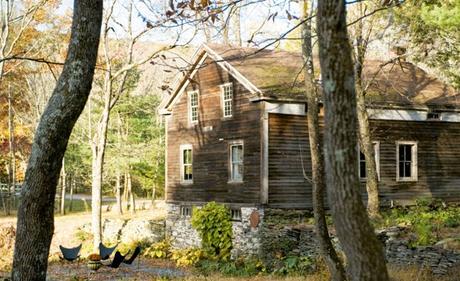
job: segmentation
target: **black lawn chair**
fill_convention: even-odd
[[[140,253],[141,252],[141,248],[139,247],[140,246],[136,247],[133,253],[129,259],[123,261],[123,263],[130,265],[131,265],[136,258]]]
[[[116,248],[118,244],[113,247],[110,248],[105,246],[101,243],[99,245],[99,250],[101,258],[101,260],[106,260],[110,258],[110,256]]]
[[[113,260],[112,260],[111,264],[107,265],[108,267],[115,268],[113,269],[119,268],[120,264],[124,261],[125,258],[128,253],[124,256],[118,251],[117,251],[114,256]]]
[[[66,260],[70,262],[72,262],[78,259],[81,256],[79,255],[82,245],[81,243],[80,245],[74,248],[66,248],[61,245],[59,247],[61,251],[62,255],[60,258]]]

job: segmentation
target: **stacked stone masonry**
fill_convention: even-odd
[[[284,256],[308,256],[313,257],[318,255],[318,246],[313,225],[308,224],[307,218],[312,215],[305,211],[291,211],[267,209],[252,207],[242,207],[241,212],[241,221],[233,221],[233,246],[232,257],[256,255],[267,261]],[[445,274],[451,266],[460,264],[460,253],[445,249],[440,245],[429,247],[410,247],[410,241],[403,234],[407,229],[400,227],[393,227],[375,232],[384,246],[387,261],[392,264],[401,265],[415,265],[431,269],[434,274]],[[197,232],[191,227],[190,216],[181,216],[181,205],[168,204],[168,215],[166,221],[166,235],[170,237],[174,248],[200,247],[201,242]],[[255,212],[260,219],[255,227],[251,226],[251,217]],[[341,251],[338,239],[331,233],[332,240],[337,250]]]

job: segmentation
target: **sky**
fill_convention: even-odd
[[[245,0],[242,2],[241,15],[241,26],[243,42],[246,42],[257,30],[257,35],[252,38],[254,42],[262,47],[268,43],[267,38],[276,38],[295,24],[295,19],[289,20],[286,11],[295,16],[298,16],[298,9],[297,4],[289,1],[279,0]],[[154,28],[145,36],[141,40],[152,42],[166,44],[170,44],[174,43],[179,33],[181,34],[181,44],[190,43],[194,45],[198,45],[204,42],[205,38],[203,32],[196,33],[196,24],[188,24],[181,27],[171,28]],[[165,15],[165,0],[134,0],[136,10],[133,17],[133,30],[139,32],[146,28],[146,21],[154,22]],[[115,6],[113,18],[118,22],[125,25],[127,21],[127,10],[122,6],[126,6],[127,0],[118,0],[119,4]],[[73,0],[64,0],[56,13],[62,14],[66,13],[70,15],[73,5]],[[113,38],[122,39],[126,34],[118,24],[112,22],[111,26],[113,30],[110,35]],[[276,14],[276,18],[266,21],[270,14]],[[218,44],[221,37],[217,34],[214,39]],[[223,21],[216,21],[215,26],[220,26]],[[104,1],[106,8],[109,1]],[[146,9],[147,5],[153,9]]]

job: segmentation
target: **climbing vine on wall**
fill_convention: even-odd
[[[191,222],[192,226],[196,229],[201,237],[203,250],[209,255],[209,258],[213,258],[221,260],[228,260],[230,257],[230,252],[232,248],[232,227],[231,218],[229,210],[226,206],[212,202],[205,204],[201,209],[195,208],[193,211]]]

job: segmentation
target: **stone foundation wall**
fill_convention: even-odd
[[[264,214],[264,210],[262,208],[250,207],[241,207],[241,220],[237,221],[233,221],[233,245],[232,256],[249,255],[255,255],[259,254],[261,240],[260,232]],[[196,231],[191,225],[191,216],[187,216],[181,215],[181,206],[177,204],[167,204],[166,233],[167,237],[171,239],[172,247],[177,248],[201,247],[201,239]],[[256,226],[251,226],[251,215],[259,220]]]
[[[192,227],[190,222],[191,218],[190,216],[181,216],[180,211],[181,206],[177,204],[166,204],[167,214],[166,218],[165,229],[166,237],[171,240],[171,246],[176,249],[180,249],[194,247],[201,247],[201,239],[198,234],[196,230]]]
[[[311,213],[307,211],[277,210],[252,207],[242,207],[241,212],[241,221],[233,221],[233,244],[232,257],[240,256],[257,255],[268,264],[273,264],[273,261],[285,256],[307,256],[314,257],[319,255],[314,226],[310,223]],[[436,274],[445,274],[450,267],[460,264],[460,253],[445,249],[442,245],[431,247],[410,247],[410,242],[407,238],[407,229],[400,227],[394,227],[386,229],[375,231],[384,248],[387,261],[392,264],[403,265],[414,265],[429,268]],[[166,233],[172,240],[173,248],[201,247],[201,242],[197,232],[193,228],[190,223],[190,217],[180,216],[180,205],[168,204],[168,214],[166,222]],[[339,253],[341,249],[338,241],[333,232],[330,234],[334,245]],[[253,223],[256,217],[257,224]]]

